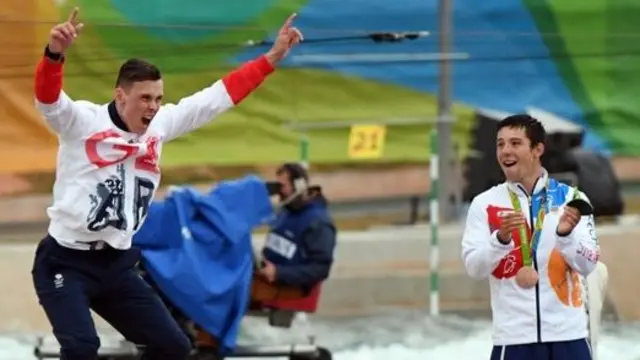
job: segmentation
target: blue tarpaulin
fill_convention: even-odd
[[[173,190],[166,199],[151,203],[146,221],[134,238],[134,245],[142,249],[144,267],[163,295],[187,316],[206,331],[220,340],[221,351],[226,352],[233,349],[236,344],[240,322],[246,311],[249,300],[253,263],[253,253],[251,241],[251,230],[270,219],[274,211],[264,182],[256,176],[248,176],[237,180],[220,182],[206,194],[189,187],[184,187]]]

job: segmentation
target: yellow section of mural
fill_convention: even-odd
[[[54,169],[57,144],[55,136],[44,123],[33,105],[33,71],[46,41],[48,30],[57,18],[57,10],[52,0],[4,0],[0,12],[0,33],[11,35],[0,37],[0,50],[3,54],[0,58],[0,160],[0,173],[11,173],[44,170]]]

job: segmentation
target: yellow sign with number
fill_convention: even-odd
[[[386,132],[386,127],[381,125],[355,125],[351,127],[348,146],[348,156],[353,159],[374,159],[382,157],[384,148]]]

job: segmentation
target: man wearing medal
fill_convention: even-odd
[[[542,166],[541,159],[544,152],[545,130],[541,123],[528,115],[513,115],[499,122],[497,136],[497,159],[506,179],[504,183],[495,186],[473,198],[467,217],[462,243],[462,257],[468,274],[475,278],[489,278],[493,324],[493,349],[490,360],[592,360],[589,338],[587,317],[582,297],[581,278],[587,276],[596,268],[600,251],[594,228],[592,209],[586,196],[577,189],[553,179]]]

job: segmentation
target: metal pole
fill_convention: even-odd
[[[430,312],[431,316],[439,316],[439,248],[438,237],[439,233],[438,228],[438,219],[439,205],[438,196],[440,187],[439,176],[438,137],[438,132],[432,129],[430,140],[431,155],[430,166],[430,219],[431,231],[430,258],[429,262],[430,268]]]
[[[309,141],[307,136],[303,134],[300,138],[300,163],[304,168],[308,170],[309,168]]]
[[[440,62],[440,83],[438,97],[438,112],[437,131],[439,135],[438,147],[439,159],[439,175],[443,185],[439,192],[440,218],[443,222],[447,222],[451,219],[452,213],[450,201],[451,189],[445,185],[450,183],[451,179],[452,126],[453,120],[451,109],[450,59],[447,58],[451,52],[452,18],[452,0],[439,0],[440,53],[444,56]]]

